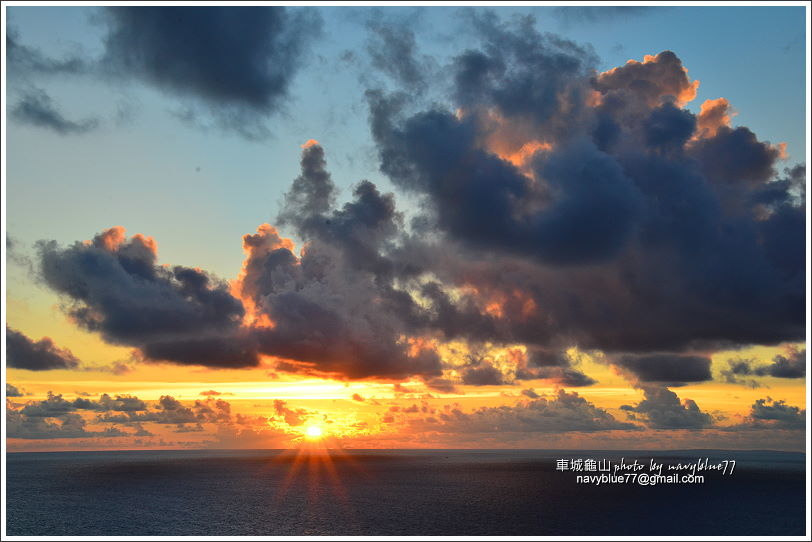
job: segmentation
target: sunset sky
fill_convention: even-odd
[[[345,448],[804,449],[806,421],[806,161],[807,9],[795,7],[367,7],[135,8],[9,6],[4,10],[5,54],[6,402],[8,451],[158,448],[287,448],[306,442]]]

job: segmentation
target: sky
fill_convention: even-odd
[[[5,78],[6,443],[8,451],[158,448],[288,448],[305,444],[345,448],[804,449],[806,422],[806,119],[807,50],[806,7],[549,7],[150,7],[4,6]]]

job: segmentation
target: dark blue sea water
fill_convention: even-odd
[[[162,451],[27,453],[7,453],[7,535],[28,535],[434,535],[804,535],[805,487],[805,458],[803,454],[770,452],[690,451],[680,452],[440,451],[348,451],[298,457],[291,451],[260,450],[252,451]],[[607,458],[616,459],[673,462],[709,457],[711,461],[736,459],[734,475],[705,472],[705,484],[641,486],[633,484],[595,486],[576,484],[574,472],[555,471],[557,458]]]

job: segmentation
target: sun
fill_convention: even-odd
[[[323,435],[323,429],[316,425],[306,427],[305,434],[307,438],[312,440],[316,440],[320,439]]]

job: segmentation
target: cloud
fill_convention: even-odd
[[[673,98],[678,106],[684,105],[695,98],[700,81],[690,81],[681,61],[673,51],[664,51],[656,55],[646,55],[643,62],[630,60],[623,66],[614,68],[598,75],[594,82],[594,86],[603,96],[604,103],[614,102],[614,107],[637,108],[641,105],[652,107],[661,105],[664,98]]]
[[[242,304],[229,293],[227,284],[202,271],[181,266],[167,267],[157,265],[157,246],[153,239],[138,234],[127,240],[123,227],[114,227],[99,234],[91,241],[62,248],[52,241],[38,243],[40,274],[44,283],[67,300],[66,312],[82,328],[99,332],[109,343],[138,347],[144,359],[170,361],[182,364],[198,364],[219,367],[238,367],[255,366],[258,362],[255,352],[243,345],[238,333],[244,310]]]
[[[86,428],[87,423],[80,415],[73,413],[65,414],[56,418],[29,417],[17,411],[7,409],[6,416],[6,429],[8,438],[34,439],[74,438],[117,437],[134,436],[115,427],[109,427],[101,431],[93,431]]]
[[[749,423],[759,427],[765,427],[791,429],[803,429],[806,425],[806,410],[803,410],[796,406],[787,405],[784,400],[776,400],[769,397],[765,399],[757,399],[752,406],[748,419],[745,423]]]
[[[541,396],[532,388],[527,388],[529,389],[524,389],[521,391],[522,395],[523,395],[531,399],[537,399]]]
[[[522,375],[522,379],[541,379],[549,381],[552,384],[563,387],[581,387],[590,386],[597,383],[597,381],[580,371],[566,367],[542,367],[535,369],[531,369]]]
[[[485,363],[477,367],[472,367],[468,368],[463,371],[462,380],[464,384],[480,386],[487,385],[500,385],[505,383],[502,373],[496,368],[489,364]]]
[[[720,98],[713,100],[706,100],[701,106],[700,111],[696,119],[697,132],[696,137],[701,138],[714,137],[721,127],[730,127],[733,114],[728,100],[724,98]]]
[[[150,409],[145,405],[141,408],[128,410],[118,413],[106,412],[98,417],[98,422],[131,424],[136,423],[179,424],[194,423],[227,423],[231,421],[231,407],[228,402],[218,399],[209,398],[205,401],[196,400],[192,406],[185,406],[173,396],[161,396],[155,408]]]
[[[599,23],[619,19],[639,16],[651,11],[654,8],[647,6],[602,6],[598,7],[590,6],[568,6],[566,7],[554,7],[553,14],[567,24],[578,23]],[[661,5],[657,9],[666,9]]]
[[[306,418],[309,413],[306,409],[292,409],[288,407],[286,402],[282,400],[274,400],[274,409],[277,415],[279,415],[283,417],[285,423],[290,426],[300,426],[304,424],[307,418]]]
[[[6,397],[20,397],[24,396],[24,391],[9,383],[6,383]]]
[[[267,137],[268,133],[262,121],[270,114],[280,110],[288,96],[290,84],[299,67],[308,44],[321,34],[321,18],[311,10],[280,7],[233,7],[217,6],[195,7],[116,6],[105,8],[104,19],[108,25],[102,66],[107,72],[122,78],[134,77],[176,96],[191,98],[207,106],[222,125],[252,139]]]
[[[685,108],[698,89],[677,55],[667,50],[601,73],[591,50],[557,36],[538,32],[531,16],[504,22],[494,15],[470,16],[478,41],[454,57],[444,74],[451,92],[447,100],[430,100],[394,77],[398,91],[368,90],[370,127],[383,174],[415,203],[399,211],[395,198],[367,179],[357,183],[347,201],[340,202],[320,144],[310,140],[302,150],[301,171],[286,194],[275,225],[264,224],[242,240],[246,255],[241,274],[231,287],[201,270],[158,265],[154,240],[137,235],[127,240],[121,227],[107,230],[89,242],[62,248],[48,241],[40,244],[40,271],[46,284],[64,297],[66,311],[82,327],[99,332],[107,342],[135,347],[143,359],[218,367],[254,367],[263,355],[281,371],[349,379],[419,377],[431,388],[449,391],[461,382],[499,382],[543,378],[563,387],[595,383],[560,354],[572,346],[620,359],[639,381],[666,384],[707,380],[708,360],[694,354],[753,344],[770,345],[802,340],[805,329],[805,168],[801,165],[776,173],[781,147],[758,139],[748,128],[728,125],[729,103],[717,101],[696,115]],[[486,344],[528,351],[528,359],[504,360],[492,366],[462,366],[447,358],[448,343],[466,341],[472,352]],[[170,9],[132,27],[152,29]],[[197,92],[205,80],[190,78],[185,93]],[[153,50],[138,35],[134,51]],[[393,37],[408,39],[408,32],[392,28]],[[298,250],[286,234],[302,242]]]
[[[295,254],[291,240],[281,238],[275,228],[263,224],[254,235],[246,235],[243,242],[247,255],[236,289],[245,305],[252,308],[254,320],[261,324],[254,332],[261,353],[303,363],[282,365],[286,370],[313,371],[353,378],[378,376],[397,378],[409,375],[440,376],[440,364],[436,353],[428,347],[409,344],[404,335],[413,319],[412,310],[417,308],[410,294],[395,288],[395,270],[382,250],[399,228],[399,220],[391,194],[381,194],[373,183],[364,180],[355,187],[352,200],[337,209],[329,209],[335,186],[324,168],[323,149],[317,144],[311,144],[302,151],[302,172],[285,198],[286,205],[280,213],[280,222],[292,225],[306,243],[299,255]],[[263,325],[263,321],[272,322],[273,326]]]
[[[70,350],[57,347],[49,337],[44,337],[38,341],[34,341],[22,333],[6,326],[6,341],[7,367],[37,371],[61,369],[77,369],[80,363]]]
[[[125,395],[117,395],[114,400],[107,394],[103,394],[97,402],[83,397],[78,397],[72,401],[65,400],[62,395],[49,391],[46,400],[27,403],[21,410],[22,414],[31,417],[52,417],[80,410],[105,412],[103,411],[133,412],[147,409],[146,403],[133,396]]]
[[[211,389],[213,390],[209,390],[203,391],[199,394],[208,397],[212,397],[226,395],[233,395],[232,393],[224,392],[219,392],[215,390]]]
[[[767,376],[792,379],[804,378],[806,374],[806,348],[788,348],[786,355],[777,354],[769,364],[759,364],[755,359],[728,359],[728,368],[721,371],[722,376],[726,382],[743,384],[753,387],[759,387],[758,381],[742,378],[748,376],[762,377]]]
[[[711,415],[701,410],[693,400],[689,399],[680,400],[676,393],[665,387],[640,384],[638,387],[643,390],[644,399],[634,406],[624,405],[619,408],[628,412],[643,415],[639,418],[650,427],[654,429],[701,429],[713,425],[714,421]],[[638,419],[635,415],[632,419]]]
[[[392,78],[403,87],[419,93],[425,91],[428,85],[427,78],[435,67],[432,57],[425,55],[421,55],[411,25],[415,21],[388,21],[379,16],[367,20],[366,27],[369,33],[366,47],[373,69]]]
[[[456,73],[459,90],[449,106],[423,105],[406,94],[369,90],[370,127],[377,146],[381,169],[401,190],[415,195],[422,206],[410,225],[415,233],[400,252],[415,268],[436,278],[422,293],[441,316],[432,322],[449,337],[485,338],[549,349],[582,348],[629,355],[717,350],[740,344],[776,344],[804,337],[804,216],[803,166],[797,166],[783,179],[773,178],[780,150],[743,127],[732,128],[717,114],[714,135],[709,134],[710,110],[698,118],[683,106],[694,98],[699,83],[690,79],[678,56],[669,50],[600,74],[591,70],[590,54],[550,35],[524,48],[517,46],[537,37],[530,20],[513,24],[484,24],[483,45],[459,57]],[[495,98],[503,84],[516,90],[545,87],[513,84],[547,70],[556,89],[547,100],[529,92],[511,108]],[[504,38],[504,51],[494,51],[490,41],[496,34]]]
[[[639,428],[632,424],[617,421],[612,415],[590,403],[576,393],[559,390],[556,395],[550,398],[541,397],[520,403],[514,406],[483,407],[467,413],[455,408],[440,413],[432,420],[413,420],[413,426],[428,431],[459,433],[521,432],[542,433],[607,431],[612,430],[635,430]]]
[[[43,54],[40,50],[21,43],[18,28],[9,25],[6,36],[6,59],[9,71],[13,73],[54,75],[61,74],[81,74],[90,69],[85,59],[80,54],[69,54],[60,59],[56,59]]]
[[[107,394],[102,394],[98,401],[79,396],[72,401],[49,391],[46,400],[29,402],[19,408],[11,408],[8,404],[6,411],[9,438],[32,439],[119,437],[138,437],[155,436],[150,431],[143,427],[142,423],[171,424],[182,425],[188,423],[200,424],[204,423],[229,424],[247,421],[232,419],[230,404],[221,400],[196,401],[189,408],[170,396],[162,396],[153,409],[147,403],[134,396],[118,395],[113,398]],[[98,431],[86,429],[89,423],[106,426]],[[133,429],[129,433],[109,424],[123,424]],[[81,411],[95,413],[95,418],[89,420],[82,416]]]
[[[83,438],[139,436],[144,430],[138,427],[136,433],[125,432],[113,425],[97,431],[87,429],[88,422],[78,411],[109,411],[130,412],[146,408],[146,404],[134,397],[124,395],[113,398],[106,394],[102,395],[98,402],[82,397],[78,397],[72,401],[67,400],[60,394],[54,394],[49,391],[46,400],[29,402],[20,408],[13,408],[7,402],[6,411],[7,434],[8,438],[32,439]]]
[[[50,98],[43,90],[34,88],[23,94],[20,100],[11,108],[10,113],[11,118],[20,123],[48,129],[53,131],[60,135],[81,134],[88,132],[96,128],[99,123],[97,119],[92,118],[76,121],[65,118]]]
[[[680,385],[686,383],[707,381],[712,379],[710,358],[704,356],[671,354],[667,353],[655,353],[643,355],[620,355],[612,361],[615,365],[629,371],[641,382],[658,382],[670,386]]]

